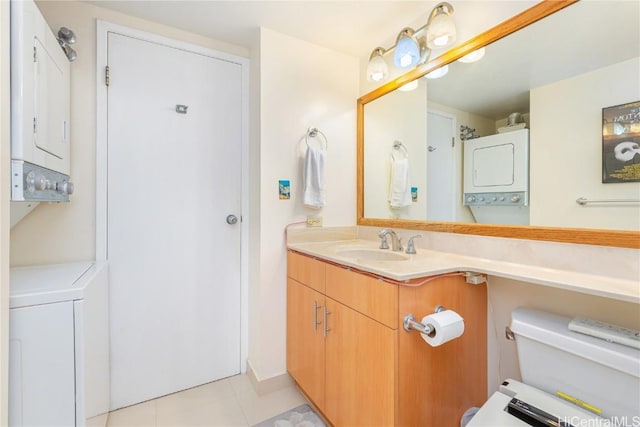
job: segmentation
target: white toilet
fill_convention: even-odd
[[[511,330],[515,335],[522,382],[507,379],[466,425],[470,427],[527,426],[640,426],[640,350],[627,346],[613,343],[569,330],[568,325],[571,319],[532,309],[518,308],[512,312]]]

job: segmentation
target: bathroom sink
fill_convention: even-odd
[[[371,249],[344,249],[336,252],[336,255],[360,260],[375,261],[404,261],[409,259],[409,257],[400,253],[388,251]]]

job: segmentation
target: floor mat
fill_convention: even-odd
[[[326,425],[318,415],[313,410],[308,404],[305,404],[281,414],[255,425],[254,427],[326,427]]]

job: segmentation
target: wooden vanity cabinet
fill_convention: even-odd
[[[486,285],[468,285],[462,276],[436,278],[420,286],[398,286],[361,273],[290,251],[288,255],[287,304],[287,369],[298,385],[329,421],[336,426],[458,426],[462,413],[471,406],[479,406],[486,400],[487,382]],[[432,347],[425,343],[418,332],[405,332],[401,322],[406,314],[413,313],[419,321],[439,304],[456,311],[465,318],[465,332],[462,337],[438,347]]]
[[[399,362],[397,374],[399,383],[399,409],[398,426],[459,426],[462,415],[471,407],[480,407],[487,399],[487,284],[469,285],[462,276],[443,276],[417,287],[399,286],[399,315],[402,320],[407,313],[413,313],[418,321],[432,313],[438,304],[463,316],[465,328],[463,336],[436,347],[429,346],[416,331],[406,333],[401,325],[398,342]]]
[[[287,370],[318,408],[324,407],[325,385],[325,350],[324,333],[322,321],[325,299],[324,295],[288,277],[287,287]]]
[[[397,366],[397,330],[378,320],[397,326],[397,287],[290,251],[288,255],[287,302],[287,369],[298,385],[330,422],[336,426],[353,426],[357,425],[378,426],[394,425],[396,417],[397,382],[395,373]],[[311,270],[317,275],[313,280],[308,274]],[[316,290],[325,287],[326,296]]]
[[[395,374],[397,367],[397,286],[340,267],[326,265],[326,306],[330,313],[327,318],[328,333],[325,342],[325,398],[324,413],[335,426],[391,426],[396,424],[397,410],[397,383]]]
[[[325,363],[324,320],[325,300],[324,292],[325,280],[325,264],[312,258],[288,251],[287,270],[287,342],[286,346],[287,370],[316,406],[320,408],[324,407],[325,385]]]

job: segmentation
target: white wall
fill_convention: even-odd
[[[9,30],[9,2],[0,0],[0,425],[8,425],[7,409],[8,405],[8,371],[9,309],[9,217],[10,143],[9,139],[10,109]]]
[[[602,184],[602,108],[640,100],[640,80],[637,75],[640,68],[640,57],[624,62],[532,90],[531,99],[530,182],[530,218],[532,224],[543,225],[640,230],[640,207],[637,203],[624,206],[600,205],[579,206],[575,201],[579,196],[591,199],[638,199],[640,192],[640,182]],[[576,153],[580,153],[580,162],[575,162]]]
[[[364,209],[364,215],[369,218],[417,219],[426,217],[427,207],[426,203],[427,153],[426,149],[427,129],[426,107],[427,103],[426,82],[422,80],[417,88],[411,91],[403,91],[397,90],[373,101],[366,106],[364,133],[366,144],[364,152],[364,190],[366,194]],[[418,202],[402,208],[390,208],[388,201],[390,178],[392,145],[396,140],[402,142],[408,151],[410,186],[418,188]]]
[[[260,262],[259,280],[250,282],[250,327],[249,362],[259,381],[285,373],[286,311],[286,255],[284,233],[286,225],[293,222],[305,220],[307,215],[322,215],[325,226],[350,225],[354,223],[356,214],[356,173],[355,169],[356,147],[356,119],[355,112],[359,71],[357,58],[347,56],[267,29],[261,28],[259,41],[260,59]],[[308,127],[316,127],[324,133],[328,140],[326,183],[326,206],[319,211],[302,206],[302,163],[305,146],[304,137]],[[291,180],[291,200],[280,200],[278,196],[278,182],[281,178]],[[250,236],[254,241],[259,236]]]
[[[242,56],[248,57],[247,49],[231,45],[179,30],[94,6],[83,2],[71,1],[42,1],[37,4],[52,29],[67,26],[76,33],[77,42],[74,46],[79,58],[71,64],[71,178],[75,183],[75,191],[69,204],[41,204],[11,230],[11,266],[55,263],[95,259],[95,151],[96,129],[96,18],[207,47]]]

